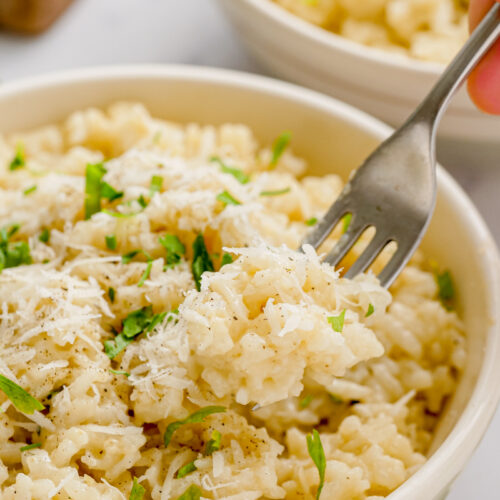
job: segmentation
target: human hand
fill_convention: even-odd
[[[469,77],[468,86],[469,93],[471,98],[478,108],[486,112],[494,114],[500,114],[500,42],[499,40],[478,65]],[[477,26],[483,17],[494,3],[495,0],[471,0],[469,12],[469,17],[471,30]]]

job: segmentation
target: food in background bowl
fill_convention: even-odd
[[[468,36],[467,9],[469,0],[287,0],[273,0],[278,4],[307,21],[352,40],[365,45],[411,56],[418,59],[446,63],[450,61],[465,42]]]
[[[105,113],[94,108],[74,113],[61,125],[3,137],[0,143],[3,201],[0,215],[3,270],[0,276],[1,315],[0,418],[4,444],[0,449],[2,498],[121,498],[134,492],[137,498],[231,498],[297,498],[360,499],[388,495],[424,463],[437,421],[465,363],[465,344],[460,319],[449,308],[453,293],[448,273],[436,280],[421,254],[417,254],[388,293],[371,274],[346,281],[307,246],[303,254],[292,251],[343,188],[339,176],[302,177],[306,163],[290,153],[288,133],[281,134],[270,149],[260,147],[250,129],[242,125],[182,126],[153,118],[138,104],[115,104]],[[329,243],[341,235],[340,226]]]

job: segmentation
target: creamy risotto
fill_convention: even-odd
[[[288,10],[308,21],[361,44],[411,56],[418,59],[445,63],[449,62],[465,42],[468,36],[467,11],[469,0],[273,0]]]
[[[465,364],[464,337],[458,317],[449,307],[453,292],[448,273],[435,274],[420,254],[414,258],[388,293],[371,273],[346,281],[308,246],[301,254],[293,250],[342,189],[342,179],[332,174],[321,178],[304,176],[306,163],[292,154],[289,134],[283,133],[269,147],[261,147],[246,125],[185,126],[152,118],[141,105],[119,103],[104,111],[89,109],[72,114],[61,126],[49,126],[30,132],[0,137],[0,268],[0,495],[2,499],[133,499],[285,499],[374,500],[387,496],[424,463],[436,424]],[[327,244],[331,245],[344,229],[338,227]]]

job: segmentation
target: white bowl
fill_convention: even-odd
[[[292,130],[294,151],[310,160],[311,173],[337,172],[346,177],[390,131],[388,127],[363,113],[332,99],[292,85],[250,75],[204,68],[143,66],[88,69],[7,83],[0,88],[0,132],[8,132],[35,127],[62,119],[72,111],[90,106],[103,106],[113,101],[122,99],[142,101],[154,115],[176,121],[209,123],[242,122],[252,127],[262,141],[268,143],[283,129]],[[424,242],[424,251],[451,270],[457,284],[460,308],[468,336],[468,359],[466,371],[440,425],[434,441],[432,456],[420,470],[390,496],[391,500],[441,500],[481,439],[493,414],[500,396],[500,328],[500,282],[498,254],[494,243],[482,219],[468,198],[452,178],[439,167],[438,174],[439,194],[437,208]]]
[[[435,83],[444,68],[442,64],[416,60],[361,45],[309,23],[294,15],[269,0],[219,0],[221,4],[250,50],[272,74],[326,93],[354,105],[395,126],[400,125],[410,114]],[[496,143],[500,143],[500,118],[480,113],[471,102],[464,88],[454,98],[439,129],[440,136],[448,139]]]

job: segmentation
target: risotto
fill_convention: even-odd
[[[465,365],[465,341],[460,321],[450,306],[453,294],[449,273],[439,273],[418,253],[388,293],[371,272],[348,281],[306,245],[301,254],[293,250],[343,188],[341,178],[332,174],[321,178],[304,176],[307,163],[291,154],[290,134],[282,133],[270,147],[261,147],[247,126],[230,124],[219,126],[180,125],[155,119],[139,104],[116,103],[105,112],[93,108],[74,113],[61,125],[0,137],[0,410],[0,496],[3,500],[174,499],[285,499],[376,500],[389,495],[425,462],[435,427]],[[339,226],[326,244],[331,246],[345,228]]]
[[[450,61],[468,38],[467,11],[469,0],[273,0],[291,12],[312,23],[359,43],[424,60],[446,63]]]

